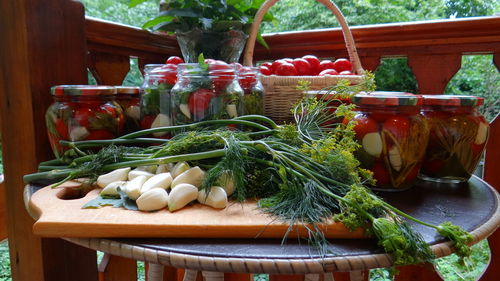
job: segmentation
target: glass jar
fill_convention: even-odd
[[[429,136],[429,126],[420,113],[422,98],[408,93],[375,92],[367,94],[359,94],[352,97],[352,102],[357,105],[356,114],[354,118],[356,124],[354,128],[356,140],[362,145],[355,154],[362,167],[372,171],[376,182],[374,189],[390,191],[404,190],[410,187],[416,178],[422,163]]]
[[[424,95],[424,105],[422,112],[429,124],[431,129],[429,143],[424,161],[419,177],[423,179],[439,182],[456,183],[464,182],[468,181],[476,168],[481,158],[482,153],[485,148],[489,133],[489,124],[485,119],[476,109],[483,104],[483,98],[472,96],[430,95]]]
[[[62,85],[53,87],[51,91],[54,101],[49,107],[46,112],[46,122],[48,135],[51,146],[56,157],[61,157],[66,148],[59,144],[60,140],[76,141],[89,140],[112,139],[122,135],[124,124],[124,118],[122,110],[119,105],[115,102],[116,94],[116,90],[114,87],[102,86],[78,85]]]
[[[142,92],[140,104],[140,129],[147,129],[172,125],[171,104],[171,99],[170,92],[177,80],[177,65],[171,64],[147,64],[144,69],[144,82],[142,86]],[[168,133],[154,133],[154,137],[168,137]]]
[[[242,115],[250,115],[254,114],[263,115],[264,113],[264,88],[260,80],[260,71],[258,67],[242,67],[238,72],[238,80],[241,87],[244,93],[242,101]]]
[[[117,96],[117,102],[121,107],[125,117],[124,134],[134,132],[140,130],[140,88],[138,87],[116,86]]]
[[[172,112],[175,125],[181,125],[206,120],[212,120],[233,118],[241,115],[241,102],[243,95],[243,91],[238,82],[234,66],[228,64],[222,63],[211,63],[208,68],[195,64],[179,64],[178,73],[178,81],[172,90]]]

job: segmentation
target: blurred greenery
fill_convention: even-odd
[[[3,240],[5,241],[0,241],[0,281],[11,281],[10,261],[9,250],[7,240]]]

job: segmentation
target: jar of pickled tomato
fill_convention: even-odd
[[[140,130],[140,87],[116,86],[117,96],[117,102],[121,107],[125,117],[124,134],[134,132]]]
[[[172,125],[171,104],[171,99],[170,92],[172,88],[176,83],[177,79],[177,65],[173,64],[147,64],[144,69],[144,82],[142,86],[142,93],[140,101],[140,129],[147,129]],[[162,132],[152,134],[157,137],[169,137],[168,133]]]
[[[375,92],[366,94],[358,94],[352,97],[352,102],[357,105],[355,119],[355,137],[362,147],[355,153],[362,167],[372,171],[376,184],[373,188],[378,190],[397,191],[409,188],[416,178],[422,163],[429,136],[429,127],[426,121],[420,113],[423,99],[419,96],[398,92]]]
[[[424,105],[422,112],[430,126],[430,137],[423,166],[420,172],[419,178],[438,182],[457,183],[468,181],[479,163],[482,154],[485,148],[489,133],[489,124],[485,119],[476,109],[483,104],[483,98],[472,96],[434,95],[424,95]]]
[[[222,61],[211,60],[204,64],[179,64],[178,73],[178,81],[172,90],[172,112],[175,125],[179,125],[208,120],[212,120],[233,118],[242,114],[242,103],[243,91],[238,82],[235,67]]]
[[[250,115],[254,114],[263,115],[264,113],[264,88],[260,80],[260,71],[258,67],[241,67],[238,71],[238,80],[241,87],[244,93],[242,101],[242,115]]]
[[[121,135],[124,127],[124,117],[121,107],[115,102],[116,94],[116,88],[107,86],[73,85],[61,85],[52,87],[51,91],[54,101],[49,107],[46,112],[46,123],[49,140],[54,153],[56,157],[61,157],[66,149],[58,142],[62,140],[72,141],[93,140],[112,139]]]

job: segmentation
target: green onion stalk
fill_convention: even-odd
[[[69,148],[63,158],[40,163],[39,172],[24,176],[25,182],[33,182],[44,179],[57,180],[56,186],[73,179],[87,177],[93,182],[100,175],[119,168],[166,164],[182,161],[208,168],[202,189],[207,189],[220,182],[221,178],[229,175],[235,185],[234,200],[258,199],[261,210],[289,223],[291,232],[295,224],[302,224],[309,228],[309,240],[325,255],[328,251],[328,243],[318,225],[333,219],[344,224],[350,230],[365,228],[367,234],[374,238],[385,251],[393,255],[395,265],[410,264],[424,261],[432,262],[434,255],[419,233],[415,232],[406,221],[412,221],[436,229],[439,234],[453,241],[458,254],[465,257],[471,252],[468,244],[472,242],[472,236],[459,227],[447,222],[437,226],[417,219],[388,204],[371,192],[364,184],[373,181],[370,173],[360,168],[353,153],[359,146],[354,139],[353,123],[322,125],[335,118],[353,116],[350,106],[341,106],[332,114],[327,101],[306,98],[294,108],[296,124],[278,125],[267,117],[258,115],[243,116],[227,120],[209,120],[191,124],[163,127],[139,131],[111,140],[95,141],[61,142]],[[147,138],[151,133],[169,132],[174,136],[169,140]],[[229,129],[227,125],[237,125],[238,129]]]

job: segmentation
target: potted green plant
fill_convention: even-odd
[[[203,53],[206,58],[219,59],[228,62],[234,62],[238,61],[246,42],[252,21],[258,9],[265,0],[161,0],[160,5],[160,11],[157,16],[144,24],[143,28],[166,32],[175,34],[183,55],[186,62],[196,62],[199,54]],[[133,7],[148,0],[131,0],[129,5]],[[264,20],[269,21],[273,19],[272,14],[266,14]],[[260,34],[257,40],[267,47]]]

